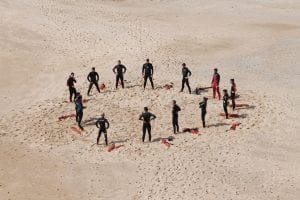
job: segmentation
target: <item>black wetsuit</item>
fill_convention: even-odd
[[[153,65],[150,63],[145,63],[143,66],[142,73],[144,77],[144,89],[145,89],[147,82],[148,78],[149,79],[152,87],[152,89],[154,89],[153,78],[152,79],[153,73]]]
[[[207,101],[203,101],[199,103],[199,107],[201,108],[201,118],[203,126],[204,129],[205,127],[205,118],[207,111]]]
[[[182,81],[182,85],[181,92],[183,92],[184,86],[186,84],[188,88],[190,95],[191,93],[191,89],[189,83],[189,75],[190,77],[192,73],[191,72],[187,67],[183,67],[182,70],[182,77],[183,75]]]
[[[100,93],[100,90],[98,85],[99,77],[98,73],[94,71],[92,71],[92,73],[91,71],[87,77],[88,81],[90,82],[87,94],[89,95],[90,93],[90,91],[93,85],[95,85],[99,93]]]
[[[142,140],[144,143],[146,132],[147,130],[148,132],[149,140],[151,143],[151,124],[150,122],[151,120],[156,118],[156,116],[149,112],[143,112],[138,119],[143,121],[143,127],[142,129],[143,133]]]
[[[172,112],[172,122],[174,134],[177,134],[175,133],[179,132],[178,117],[178,112],[182,110],[181,109],[176,103],[173,107]]]
[[[229,95],[227,94],[226,93],[223,97],[223,107],[225,114],[227,120],[228,118],[228,110],[227,110]]]
[[[126,68],[124,65],[120,64],[121,65],[117,65],[113,68],[113,72],[116,73],[116,88],[118,88],[118,84],[120,80],[121,82],[122,88],[124,88],[124,76],[123,76],[127,69]]]
[[[109,123],[107,119],[103,117],[99,118],[96,122],[97,129],[98,127],[99,129],[97,140],[97,144],[99,144],[99,140],[102,133],[104,133],[105,141],[106,145],[108,145],[107,132],[108,127],[109,129]]]
[[[74,94],[74,100],[76,96],[76,89],[74,85],[75,82],[76,84],[76,82],[75,78],[70,76],[67,81],[67,85],[69,88],[69,92],[70,96],[69,99],[70,97],[70,102],[72,102],[73,96]]]
[[[235,99],[236,86],[234,83],[231,87],[231,89],[230,94],[231,92],[230,97],[232,101],[232,107],[234,111],[236,106]]]
[[[78,124],[79,128],[83,129],[82,125],[81,127],[81,123],[83,116],[83,109],[82,98],[81,96],[77,96],[74,101],[75,103],[76,117],[76,121]]]

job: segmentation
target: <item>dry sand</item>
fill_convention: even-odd
[[[148,1],[129,0],[119,1],[77,0],[0,0],[0,7],[0,199],[28,199],[32,200],[69,199],[184,199],[191,200],[228,199],[295,200],[300,198],[300,144],[299,132],[300,94],[299,90],[300,60],[300,2],[296,0],[262,0],[258,1],[240,0],[225,1],[181,0],[158,0]],[[187,91],[179,94],[181,62],[186,62],[193,74],[190,80],[192,88],[199,86],[209,86],[213,68],[218,66],[221,76],[221,89],[229,88],[229,78],[236,78],[239,96],[237,103],[248,103],[250,107],[237,109],[234,113],[240,114],[241,118],[225,120],[217,115],[222,109],[221,101],[212,100],[210,90],[198,95],[188,95]],[[100,75],[100,80],[108,86],[105,92],[97,94],[94,88],[84,113],[84,132],[80,135],[69,129],[76,124],[73,118],[58,122],[58,116],[74,113],[74,104],[63,102],[68,99],[68,91],[65,85],[69,73],[74,71],[78,82],[75,86],[85,95],[88,84],[85,75],[95,66]],[[209,96],[207,122],[209,128],[200,130],[199,136],[187,133],[176,135],[172,146],[168,148],[160,142],[160,138],[172,135],[171,118],[171,100],[175,99],[181,107],[180,118],[180,128],[200,127],[200,117],[198,105],[203,96]],[[108,153],[104,147],[102,137],[100,146],[95,145],[97,130],[93,122],[104,111],[112,124],[108,134],[109,140],[125,146]],[[137,118],[145,105],[158,117],[153,123],[153,133],[154,143],[141,143],[141,125]],[[142,90],[141,65],[148,56],[154,64],[156,90]],[[114,75],[111,70],[119,58],[128,68],[126,88],[114,91]],[[173,81],[176,87],[166,91],[161,86]],[[228,130],[232,122],[241,122],[235,131]]]

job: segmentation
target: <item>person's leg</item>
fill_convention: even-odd
[[[233,94],[231,96],[232,104],[232,108],[234,111],[236,106],[235,99],[235,94]]]
[[[189,79],[186,79],[186,84],[188,88],[190,95],[191,93],[191,89],[189,83]]]
[[[82,129],[84,128],[81,126],[81,122],[83,117],[83,112],[81,112],[83,111],[79,112],[78,123],[79,128]]]
[[[152,125],[148,124],[147,129],[149,138],[149,142],[151,142],[151,126]]]
[[[124,79],[123,74],[122,76],[120,76],[121,83],[123,90],[124,88]]]
[[[93,84],[95,85],[99,93],[100,93],[100,91],[99,87],[98,82],[94,82]]]
[[[151,84],[152,89],[154,89],[154,86],[153,79],[150,75],[149,79]]]
[[[219,100],[221,99],[221,94],[220,93],[219,86],[216,87],[218,88],[216,88]]]
[[[118,76],[120,75],[116,75],[116,79],[115,88],[118,89],[118,85],[120,77]]]
[[[227,120],[228,118],[228,113],[227,106],[223,105],[224,110],[226,118]]]
[[[207,114],[202,112],[201,115],[201,117],[203,128],[205,128],[205,115]]]
[[[93,82],[91,82],[90,81],[88,90],[87,94],[89,97],[91,89],[93,85]]]
[[[76,109],[76,117],[75,118],[77,123],[79,120],[79,114]]]
[[[69,87],[69,101],[72,102],[73,88],[71,87]]]
[[[143,130],[141,131],[143,131],[142,140],[144,143],[146,131],[146,124],[144,122],[143,126]]]
[[[107,131],[105,129],[104,134],[106,146],[108,145]]]
[[[216,94],[216,86],[213,86],[213,98],[215,98]]]
[[[175,117],[173,115],[172,119],[172,123],[173,129],[174,134],[176,134],[176,126]]]
[[[97,140],[97,144],[99,144],[99,140],[101,136],[102,130],[100,129],[99,128]]]
[[[184,88],[185,80],[183,77],[182,82],[181,92],[183,92]]]
[[[148,76],[144,76],[144,90],[146,87]]]
[[[77,92],[75,87],[73,87],[74,100],[74,102],[76,98],[76,94]]]

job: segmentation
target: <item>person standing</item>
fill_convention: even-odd
[[[76,122],[77,122],[80,129],[83,130],[83,126],[82,128],[81,123],[83,116],[83,108],[84,110],[83,104],[82,97],[80,93],[78,93],[80,92],[76,93],[76,97],[74,101],[75,103],[76,118]]]
[[[126,72],[127,68],[123,65],[122,65],[120,60],[118,60],[118,64],[113,68],[113,71],[116,75],[116,89],[118,89],[119,80],[120,81],[121,81],[122,88],[124,88],[124,75]]]
[[[224,95],[223,96],[223,107],[226,118],[227,120],[229,116],[228,114],[228,110],[227,109],[229,96],[227,91],[225,88],[223,91]]]
[[[104,134],[105,140],[105,144],[108,145],[107,133],[107,129],[108,129],[110,124],[109,123],[107,119],[106,120],[105,115],[106,114],[102,113],[100,118],[96,121],[96,127],[99,129],[98,134],[97,141],[97,145],[99,144],[99,140],[101,136],[102,132]]]
[[[189,78],[192,74],[190,70],[187,68],[185,63],[183,63],[182,66],[182,86],[180,92],[184,92],[183,91],[185,84],[187,85],[190,95],[191,93],[191,89],[189,83]]]
[[[148,108],[146,107],[144,107],[144,112],[139,116],[139,120],[143,121],[143,129],[142,127],[143,134],[142,139],[143,143],[145,139],[146,131],[148,132],[149,140],[150,143],[151,141],[151,125],[150,121],[156,119],[156,116],[153,114],[149,112],[148,113]]]
[[[199,106],[201,110],[201,117],[203,128],[207,127],[206,126],[205,122],[205,118],[207,111],[207,102],[208,98],[207,97],[203,97],[203,101],[199,103]]]
[[[175,100],[171,101],[173,102],[172,115],[172,122],[174,134],[178,133],[179,132],[178,117],[178,112],[181,111],[181,108],[177,105]]]
[[[89,85],[88,91],[87,93],[88,97],[90,95],[90,91],[93,85],[95,85],[99,93],[100,93],[99,84],[98,86],[99,76],[97,72],[96,72],[94,67],[93,66],[92,70],[87,77],[88,80],[90,84]]]
[[[232,103],[232,109],[235,110],[236,105],[235,101],[236,95],[236,90],[237,92],[236,85],[234,79],[230,79],[231,85],[230,96]]]
[[[213,89],[213,98],[217,97],[216,96],[216,92],[218,95],[219,101],[221,97],[219,89],[220,77],[219,72],[218,74],[218,69],[216,68],[215,67],[214,72],[212,80],[211,85]]]
[[[146,63],[144,64],[142,69],[142,73],[144,80],[144,90],[145,90],[147,82],[148,78],[149,79],[152,87],[152,89],[154,89],[153,78],[153,66],[150,62],[149,59],[146,59]]]
[[[72,102],[73,96],[74,94],[74,100],[76,96],[76,89],[74,85],[75,82],[76,84],[76,80],[74,76],[74,73],[72,72],[69,77],[67,81],[67,85],[69,88],[69,92],[70,96],[69,97],[69,101]]]

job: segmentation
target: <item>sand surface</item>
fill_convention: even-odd
[[[121,1],[97,0],[0,0],[0,196],[0,200],[105,199],[171,199],[202,200],[227,199],[295,200],[300,198],[300,139],[299,135],[300,93],[300,2],[296,0],[262,0],[258,1],[242,0],[208,0],[125,0]],[[179,93],[181,81],[181,62],[186,62],[193,74],[190,81],[192,87],[209,86],[213,68],[218,67],[221,75],[221,89],[230,89],[229,78],[235,78],[239,96],[236,102],[250,105],[233,111],[241,117],[226,120],[218,115],[222,110],[222,102],[212,99],[212,90],[204,91],[199,95]],[[83,121],[85,131],[79,134],[70,129],[76,125],[74,118],[58,121],[58,117],[74,113],[74,104],[65,102],[69,95],[66,80],[70,72],[74,72],[77,79],[76,86],[87,100]],[[176,135],[170,149],[160,142],[162,138],[172,135],[171,116],[171,102],[174,98],[182,109],[179,118],[181,128],[200,127],[200,134],[183,133]],[[111,124],[108,134],[109,140],[124,146],[107,153],[103,137],[99,146],[95,145],[97,130],[95,120],[104,111]],[[141,122],[137,119],[145,105],[158,117],[153,123],[153,143],[141,143]],[[85,96],[88,85],[86,77],[92,66],[100,73],[100,82],[106,84],[107,89],[99,95],[94,88],[90,97]],[[147,57],[154,65],[154,81],[156,89],[143,91],[142,86],[141,67]],[[125,89],[114,90],[115,77],[111,70],[119,58],[127,67]],[[208,97],[207,129],[201,128],[198,104],[204,95]],[[233,122],[241,123],[235,131],[228,130]],[[162,87],[169,82],[174,82],[174,88],[167,90]]]

